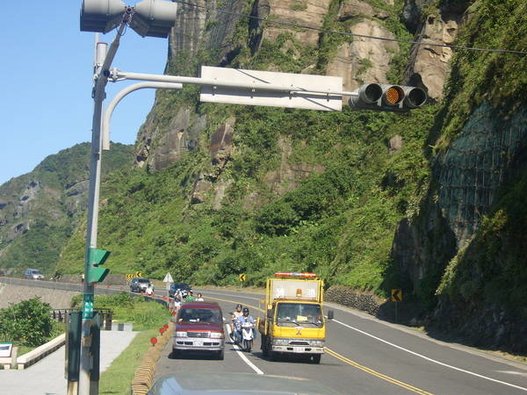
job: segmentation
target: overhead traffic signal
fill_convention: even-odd
[[[107,33],[120,25],[124,17],[131,28],[144,37],[146,36],[166,38],[170,32],[175,23],[177,14],[177,3],[172,1],[158,0],[143,0],[139,2],[134,6],[128,6],[120,0],[83,0],[82,5],[80,19],[80,30],[85,31]]]
[[[427,93],[421,88],[417,87],[374,83],[367,83],[360,87],[349,100],[349,104],[352,109],[367,109],[381,111],[386,111],[403,112],[423,106],[427,99]]]
[[[89,263],[88,278],[88,282],[91,283],[98,282],[102,282],[105,278],[110,270],[99,266],[104,264],[111,252],[103,249],[90,248],[89,250],[88,265]]]
[[[126,9],[125,4],[120,0],[83,0],[81,9],[80,24],[80,30],[85,31],[106,33],[112,30],[120,24]]]

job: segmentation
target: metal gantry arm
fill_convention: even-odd
[[[200,86],[223,87],[241,88],[254,89],[255,91],[282,92],[293,95],[296,94],[308,94],[327,96],[325,95],[338,96],[355,96],[358,92],[353,92],[338,90],[326,90],[308,89],[292,85],[277,85],[256,79],[250,83],[246,83],[238,81],[233,81],[184,76],[162,75],[128,72],[122,71],[113,67],[110,71],[109,79],[114,81],[131,80],[165,82],[200,85]],[[248,70],[236,70],[245,72]]]
[[[110,120],[115,108],[126,95],[140,89],[150,88],[155,89],[180,89],[184,86],[180,83],[162,82],[141,82],[129,86],[119,91],[109,104],[104,113],[101,132],[102,138],[102,150],[110,150]]]

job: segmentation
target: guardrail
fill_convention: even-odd
[[[101,321],[101,330],[112,330],[112,325],[113,313],[111,309],[101,309],[97,308],[96,311],[97,311]],[[55,321],[67,323],[68,318],[68,314],[74,311],[80,311],[77,309],[53,309],[50,314]]]
[[[34,280],[0,276],[0,283],[7,284],[32,287],[66,291],[79,293],[83,293],[83,283],[69,283],[56,281],[38,280]],[[168,298],[165,296],[156,295],[148,296],[143,293],[136,293],[130,292],[128,285],[108,285],[98,284],[94,290],[95,294],[113,294],[125,292],[135,297],[141,297],[146,301],[155,301],[168,307],[169,302]]]
[[[77,283],[43,280],[35,280],[10,277],[0,277],[0,283],[7,284],[40,288],[59,290],[82,293],[84,285],[81,282]],[[100,284],[95,287],[95,294],[110,294],[122,292],[129,292],[129,286],[125,285],[108,285]]]

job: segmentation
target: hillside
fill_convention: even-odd
[[[14,275],[22,275],[25,269],[29,267],[39,268],[49,276],[53,275],[55,266],[63,247],[80,223],[86,220],[85,214],[89,173],[89,165],[90,143],[83,143],[47,157],[30,173],[14,178],[0,186],[0,268]],[[102,172],[105,176],[111,172],[133,163],[133,147],[117,143],[112,145],[112,150],[105,155]],[[82,266],[77,264],[74,270],[78,272],[82,271]]]
[[[425,108],[402,114],[345,109],[339,113],[199,103],[198,88],[188,85],[181,92],[159,91],[152,111],[139,133],[135,149],[136,167],[108,175],[102,191],[104,200],[99,223],[99,245],[113,252],[106,265],[115,273],[139,272],[160,279],[169,271],[175,279],[200,284],[239,284],[239,274],[246,273],[248,285],[260,285],[274,271],[315,271],[325,278],[330,299],[364,308],[382,318],[393,319],[393,305],[385,301],[392,289],[401,289],[405,299],[399,308],[400,320],[474,344],[527,353],[526,311],[523,295],[527,294],[526,235],[527,150],[526,99],[527,4],[519,0],[428,1],[360,0],[246,0],[214,1],[197,0],[180,4],[169,44],[167,74],[195,76],[201,65],[297,73],[343,76],[345,90],[354,90],[367,81],[417,85],[427,90],[430,100]],[[63,248],[56,270],[67,273],[84,258],[82,226]]]

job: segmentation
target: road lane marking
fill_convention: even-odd
[[[230,297],[247,299],[252,300],[258,301],[263,300],[265,299],[265,295],[261,294],[263,295],[255,294],[260,297],[248,296],[244,296],[237,294],[230,294],[223,292],[216,292],[213,290],[205,290],[201,293],[205,293],[208,295],[212,294]],[[211,297],[212,299],[216,299],[215,297]]]
[[[325,352],[330,355],[340,360],[345,363],[363,371],[369,374],[393,384],[401,387],[415,393],[423,395],[432,395],[432,393],[413,386],[407,383],[405,383],[396,379],[374,370],[349,359],[326,347],[325,348]]]
[[[527,392],[527,387],[523,387],[496,379],[486,376],[454,366],[447,364],[418,353],[392,343],[366,332],[337,320],[333,318],[333,321],[348,328],[370,337],[400,350],[444,367],[474,376],[483,379],[517,389]]]
[[[225,299],[220,298],[216,297],[208,297],[208,299],[211,299],[228,303],[238,304],[239,302],[235,300]],[[250,304],[246,304],[243,306],[247,306],[252,308],[258,311],[263,312],[265,311],[259,307]]]
[[[245,363],[256,373],[260,375],[264,375],[264,372],[261,370],[254,364],[250,361],[238,345],[233,342],[232,345],[233,345],[236,352]],[[231,333],[229,325],[225,325],[229,338],[230,338],[230,333]]]

